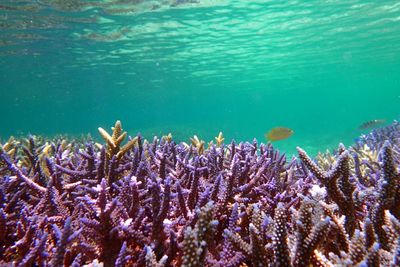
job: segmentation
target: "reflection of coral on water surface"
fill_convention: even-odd
[[[11,139],[2,145],[0,151],[0,265],[14,263],[18,266],[78,266],[97,263],[106,266],[357,266],[398,266],[400,262],[400,177],[398,168],[400,163],[400,128],[397,122],[362,136],[353,147],[347,148],[342,145],[333,153],[320,153],[314,161],[299,147],[298,157],[288,158],[272,147],[258,142],[225,143],[222,133],[205,148],[205,142],[196,136],[191,139],[191,144],[175,144],[171,135],[147,141],[140,136],[129,138],[118,120],[110,134],[102,128],[98,128],[106,144],[57,138],[49,140],[32,136],[27,139]]]

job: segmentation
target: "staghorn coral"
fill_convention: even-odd
[[[67,141],[63,138],[45,139],[34,136],[24,140],[11,139],[0,150],[0,265],[79,266],[90,264],[101,264],[105,266],[318,266],[397,266],[400,261],[400,216],[397,203],[400,199],[399,186],[399,148],[395,137],[400,135],[383,130],[389,141],[376,145],[368,138],[368,147],[355,145],[348,150],[342,145],[332,154],[320,154],[315,161],[299,148],[299,157],[287,158],[269,144],[261,144],[256,141],[224,144],[222,134],[206,149],[195,145],[176,144],[170,136],[148,142],[142,140],[140,136],[133,137],[126,145],[121,146],[127,134],[122,132],[121,124],[117,121],[111,135],[100,129],[105,145],[97,146],[90,140]],[[389,125],[389,131],[398,128]]]
[[[15,157],[19,143],[12,135],[5,143],[1,145],[3,149],[9,156],[14,157]]]
[[[354,184],[350,183],[349,160],[349,156],[347,151],[342,152],[337,159],[335,164],[329,172],[324,171],[315,164],[308,156],[305,151],[298,147],[299,156],[300,158],[313,175],[326,187],[328,195],[338,206],[340,210],[346,217],[345,226],[351,237],[357,227],[356,222],[355,205],[353,195],[355,188]]]
[[[198,135],[194,135],[194,137],[190,138],[191,144],[196,148],[199,155],[203,154],[204,150],[204,147],[205,141],[201,140],[196,136]]]
[[[198,267],[203,266],[206,258],[207,253],[207,249],[209,245],[212,241],[213,233],[218,222],[212,219],[213,215],[213,202],[211,201],[204,206],[198,213],[198,220],[194,229],[193,230],[190,226],[185,229],[183,244],[182,266],[189,267]]]
[[[389,141],[393,145],[398,146],[400,143],[400,122],[394,121],[392,124],[385,127],[378,128],[371,131],[370,133],[361,135],[353,146],[354,148],[358,149],[362,149],[364,145],[367,145],[371,150],[375,151],[379,151],[386,141]]]
[[[395,200],[399,198],[400,190],[400,174],[397,172],[389,142],[387,140],[381,150],[382,158],[382,175],[379,193],[376,204],[373,208],[371,216],[372,223],[374,227],[375,232],[381,245],[383,249],[390,250],[389,240],[388,233],[383,227],[385,223],[385,215],[384,217],[385,210],[389,210],[392,214],[398,217],[400,214],[398,204]]]
[[[223,143],[225,139],[222,132],[219,132],[218,136],[216,138],[215,136],[216,144],[219,148],[220,146],[221,148],[221,146]]]
[[[103,129],[104,128],[99,127],[98,130],[103,139],[106,141],[107,145],[106,155],[109,160],[113,158],[115,156],[118,160],[122,158],[122,156],[132,148],[137,142],[139,137],[136,137],[130,140],[128,143],[121,147],[120,145],[126,137],[127,136],[127,132],[123,132],[122,126],[120,121],[116,121],[115,125],[112,129],[112,135],[109,135],[108,132]]]

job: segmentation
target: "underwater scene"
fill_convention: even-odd
[[[142,266],[151,267],[340,266],[400,266],[400,1],[324,0],[320,1],[278,0],[1,0],[0,5],[0,167],[0,266]]]

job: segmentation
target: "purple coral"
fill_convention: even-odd
[[[101,134],[107,143],[102,147],[89,141],[82,143],[57,139],[44,141],[34,137],[15,145],[16,150],[12,153],[5,149],[0,148],[0,264],[59,266],[77,266],[98,261],[107,266],[267,266],[343,265],[395,264],[399,262],[400,212],[395,203],[400,199],[399,150],[398,145],[399,129],[397,121],[385,130],[375,131],[354,146],[358,149],[347,149],[341,144],[329,169],[323,169],[300,148],[299,157],[289,160],[270,145],[260,144],[256,141],[213,145],[207,147],[194,145],[176,144],[169,137],[146,142],[139,136],[132,138],[125,145],[121,145],[126,135],[118,121],[111,136],[101,128]],[[363,142],[380,155],[376,162],[360,158]],[[377,194],[374,186],[378,186],[382,189]]]

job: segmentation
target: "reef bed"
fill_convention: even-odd
[[[176,144],[170,135],[147,142],[139,135],[128,138],[118,120],[110,133],[99,127],[99,132],[106,142],[102,145],[89,140],[85,142],[68,141],[61,138],[50,140],[33,137],[25,139],[11,139],[0,147],[0,266],[13,266],[261,266],[400,266],[400,127],[398,122],[363,136],[350,148],[340,144],[335,152],[322,153],[313,160],[299,147],[297,157],[288,158],[270,145],[256,142],[225,143],[222,133],[205,149],[205,142],[194,137],[190,146],[184,143]]]

